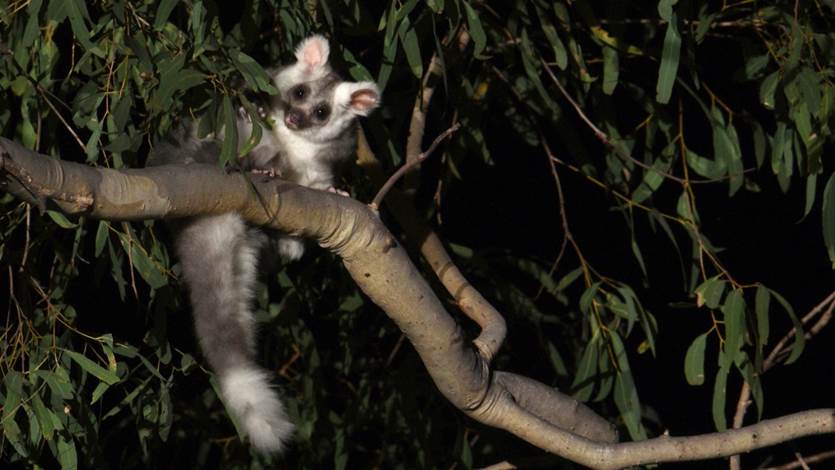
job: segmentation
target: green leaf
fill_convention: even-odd
[[[610,335],[612,348],[619,368],[616,378],[614,389],[614,398],[631,438],[636,441],[647,439],[646,431],[641,422],[641,406],[636,385],[635,385],[625,348],[618,334],[613,330]]]
[[[172,11],[180,0],[161,0],[158,6],[154,23],[154,29],[161,29],[166,23]]]
[[[728,295],[724,304],[721,309],[724,315],[724,319],[725,345],[724,344],[725,357],[731,360],[736,357],[741,349],[745,339],[746,330],[745,321],[745,302],[741,289],[734,289]]]
[[[705,349],[706,345],[707,333],[704,333],[695,338],[689,347],[686,353],[685,358],[684,370],[687,381],[690,385],[702,385],[705,379],[704,370]]]
[[[769,290],[770,295],[779,302],[789,316],[794,326],[795,335],[791,353],[784,364],[790,364],[797,360],[802,353],[805,347],[805,333],[801,324],[792,307],[785,298],[775,291],[770,289]]]
[[[573,397],[579,401],[585,402],[591,398],[595,383],[595,375],[598,359],[598,349],[596,341],[593,340],[588,343],[578,364],[577,371],[571,386]]]
[[[3,381],[5,386],[5,400],[3,401],[2,416],[3,433],[5,437],[12,445],[18,453],[24,456],[28,456],[28,452],[21,438],[21,431],[15,419],[15,415],[20,407],[21,400],[23,393],[23,385],[24,379],[22,373],[12,370],[6,372],[5,377]]]
[[[643,169],[644,174],[641,182],[632,194],[632,200],[636,203],[641,203],[651,196],[661,185],[664,181],[666,174],[668,174],[673,161],[671,151],[676,144],[672,143],[666,147],[662,153],[652,164],[650,169]]]
[[[725,126],[717,122],[713,128],[713,144],[716,161],[721,162],[728,167],[729,185],[729,195],[732,196],[738,191],[744,181],[743,174],[742,157],[736,132],[732,125]]]
[[[660,17],[664,20],[668,22],[674,21],[674,16],[673,7],[677,2],[679,0],[660,0],[657,7],[658,12]]]
[[[93,391],[91,400],[90,404],[95,404],[101,397],[111,386],[106,383],[100,382]]]
[[[89,373],[108,385],[112,385],[119,382],[119,377],[113,372],[105,368],[100,366],[83,355],[74,351],[67,350],[63,350],[63,352],[76,362],[82,369]]]
[[[109,237],[108,238],[110,223],[105,220],[99,220],[98,226],[95,239],[94,252],[95,257],[99,257],[103,251],[105,247],[105,243],[108,243]]]
[[[444,5],[444,0],[427,0],[427,5],[432,9],[434,13],[439,14],[443,13]]]
[[[27,23],[22,37],[20,43],[21,47],[28,48],[34,44],[35,39],[39,37],[39,15],[42,4],[42,0],[34,0],[29,3],[27,11],[28,17]]]
[[[237,154],[239,158],[243,157],[252,151],[260,142],[262,138],[263,134],[263,129],[259,122],[253,121],[251,128],[251,134]]]
[[[563,359],[556,347],[549,341],[547,343],[549,356],[548,356],[554,370],[557,375],[561,377],[568,377],[568,372]]]
[[[403,21],[398,29],[398,33],[410,68],[414,76],[419,79],[423,76],[423,63],[416,30],[411,25],[407,17]]]
[[[617,371],[609,358],[608,354],[598,354],[597,376],[599,384],[597,392],[592,400],[594,402],[599,402],[609,397],[613,389],[617,373]]]
[[[835,269],[835,172],[830,177],[823,191],[822,222],[823,238],[833,269]]]
[[[726,389],[727,379],[733,360],[723,360],[724,352],[720,352],[720,367],[717,372],[715,380],[712,402],[712,414],[715,426],[718,431],[725,431],[727,428],[727,422],[725,414],[726,396]]]
[[[816,72],[809,67],[805,65],[801,67],[796,80],[801,95],[808,109],[809,113],[813,114],[817,114],[820,108],[821,102],[820,78]]]
[[[603,75],[602,90],[607,95],[612,95],[618,83],[620,71],[619,62],[619,56],[617,50],[611,47],[604,46],[602,51],[603,53]]]
[[[64,400],[70,400],[75,394],[72,383],[70,381],[66,370],[59,366],[55,369],[55,372],[42,370],[36,371],[35,374],[44,380],[48,385],[53,396],[59,397]]]
[[[85,24],[85,19],[89,19],[89,15],[87,11],[85,2],[82,0],[60,0],[66,4],[66,9],[67,15],[70,21],[71,28],[75,37],[79,40],[86,50],[94,53],[100,57],[104,57],[104,53],[93,44],[90,40],[90,34]]]
[[[130,237],[120,233],[119,237],[121,245],[124,251],[130,255],[131,266],[133,266],[147,284],[155,290],[167,284],[167,278],[160,268],[159,264],[152,259],[141,246],[139,246],[134,238]]]
[[[814,204],[816,193],[817,174],[809,174],[806,178],[806,182],[805,201],[803,217],[804,219],[809,214]]]
[[[36,416],[44,439],[48,440],[51,439],[55,430],[53,422],[52,412],[46,408],[46,407],[38,394],[34,394],[30,397],[31,401],[32,407]]]
[[[237,114],[232,104],[231,98],[227,95],[224,95],[223,100],[224,132],[224,136],[220,155],[221,163],[225,165],[231,163],[235,162],[236,149],[238,145],[237,124]]]
[[[692,170],[700,176],[708,179],[715,180],[724,177],[727,172],[727,167],[724,161],[715,161],[704,157],[694,152],[688,148],[686,153],[687,163]]]
[[[589,314],[592,310],[593,303],[596,297],[600,287],[600,282],[595,282],[586,289],[581,296],[579,302],[579,306],[582,312]]]
[[[46,212],[53,221],[58,225],[63,228],[68,229],[73,229],[78,227],[78,224],[70,222],[63,213],[51,210],[47,210]]]
[[[556,291],[563,291],[581,276],[583,272],[582,268],[578,267],[567,274],[560,279],[556,286]]]
[[[778,178],[781,188],[784,192],[788,191],[793,171],[793,161],[791,147],[793,137],[791,129],[787,127],[786,123],[781,121],[777,123],[777,127],[773,138],[772,145],[771,165],[773,172]]]
[[[487,57],[481,54],[486,49],[487,38],[479,17],[468,1],[462,1],[465,10],[469,32],[474,44],[474,56],[479,59],[486,59]]]
[[[729,189],[729,195],[732,196],[741,188],[744,182],[744,169],[742,157],[742,152],[737,132],[733,125],[729,123],[726,128],[727,135],[730,141],[731,149],[730,159],[728,163]]]
[[[704,305],[713,310],[719,306],[727,284],[727,282],[718,278],[721,276],[716,276],[708,279],[698,286],[695,291],[697,297],[696,302],[699,307]]]
[[[671,13],[667,26],[667,30],[665,36],[656,89],[656,101],[663,104],[668,103],[670,98],[677,74],[680,56],[681,36],[677,29],[677,18],[675,13]],[[659,10],[665,1],[659,2]]]
[[[762,285],[758,285],[755,297],[755,311],[757,326],[758,347],[762,352],[762,346],[768,343],[769,331],[770,326],[769,321],[769,311],[770,297],[769,290]]]
[[[77,453],[74,441],[62,433],[58,435],[57,444],[57,454],[56,456],[61,466],[62,470],[77,470]]]
[[[153,110],[159,112],[170,112],[173,102],[172,97],[179,91],[184,91],[206,82],[205,75],[191,68],[183,68],[185,60],[185,54],[180,54],[170,58],[162,60],[158,65],[159,86],[153,93],[149,102],[149,107]]]
[[[762,81],[759,91],[760,101],[767,109],[773,110],[775,106],[775,93],[780,77],[780,73],[779,70],[772,73]]]
[[[251,56],[239,51],[232,56],[233,62],[238,70],[244,77],[250,86],[257,90],[265,92],[272,95],[278,93],[278,90],[272,85],[270,77],[263,68]]]
[[[541,23],[545,36],[552,48],[554,55],[554,60],[556,64],[561,70],[565,70],[567,66],[567,51],[557,32],[555,27],[550,20],[549,13],[543,10],[538,4],[534,3],[534,5],[537,11],[537,15]]]

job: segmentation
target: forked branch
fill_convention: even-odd
[[[689,437],[660,437],[641,442],[615,443],[616,436],[609,424],[589,409],[552,388],[528,378],[491,369],[490,365],[470,347],[458,326],[403,250],[373,212],[356,200],[275,180],[256,180],[249,183],[243,174],[229,174],[212,165],[175,166],[121,171],[98,169],[48,158],[25,149],[5,139],[0,139],[0,188],[33,203],[42,196],[66,212],[114,220],[135,220],[178,217],[233,211],[237,211],[249,222],[312,238],[341,257],[348,272],[370,299],[382,308],[411,341],[441,393],[466,414],[479,422],[506,430],[540,448],[593,468],[614,469],[643,463],[709,459],[757,449],[804,436],[835,432],[835,409],[811,410],[761,422],[741,429]],[[50,194],[91,197],[90,205],[68,204],[50,199]]]

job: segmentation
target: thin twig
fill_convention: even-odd
[[[808,339],[813,337],[831,321],[835,307],[835,291],[832,291],[825,299],[815,306],[800,320],[802,325],[806,325],[819,313],[823,312],[818,320],[803,336]],[[741,387],[732,424],[734,429],[742,427],[745,415],[751,403],[750,397],[751,391],[749,382],[745,381]],[[784,356],[788,352],[787,343],[796,334],[793,327],[774,347],[763,362],[761,375],[776,365],[780,356]],[[741,466],[741,455],[732,455],[729,460],[729,470],[739,470]]]
[[[49,106],[68,131],[74,138],[82,150],[86,151],[86,146],[75,131],[64,118],[58,110],[47,96],[47,91],[39,85],[36,86],[46,104]]]
[[[394,358],[402,346],[406,338],[404,334],[401,334],[392,350],[389,355],[385,363],[385,367],[389,367],[393,361]]]
[[[573,245],[575,249],[579,254],[579,247],[574,240],[569,225],[565,205],[565,200],[560,178],[554,161],[556,159],[546,141],[544,136],[540,131],[540,141],[545,152],[548,158],[547,158],[555,183],[558,195],[558,202],[562,226],[564,233],[560,249],[557,257],[549,270],[549,276],[553,276],[557,269],[564,255],[569,242]],[[544,288],[544,284],[537,294],[537,298]]]
[[[835,458],[835,450],[829,450],[806,457],[801,460],[807,464],[811,464],[821,462],[830,459]],[[764,470],[791,470],[802,467],[802,462],[797,460],[778,466],[765,468]]]
[[[456,123],[439,135],[432,143],[428,149],[420,153],[415,160],[404,163],[385,183],[369,205],[374,211],[378,210],[383,198],[398,180],[411,168],[419,164],[431,155],[437,146],[445,139],[460,128],[460,124]]]

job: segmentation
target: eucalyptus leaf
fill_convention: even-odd
[[[687,382],[691,385],[703,385],[705,378],[704,369],[705,351],[707,336],[707,332],[696,337],[689,347],[685,356],[684,371]]]
[[[668,20],[662,53],[656,88],[656,101],[665,105],[669,101],[678,71],[681,43],[681,37],[677,27],[677,18],[675,13],[671,13]],[[659,10],[665,1],[659,2]]]

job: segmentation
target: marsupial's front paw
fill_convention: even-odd
[[[346,197],[350,197],[350,193],[344,191],[332,186],[331,186],[327,188],[327,191],[333,193],[341,195]]]
[[[251,174],[266,176],[270,178],[282,178],[282,173],[278,169],[274,168],[255,168],[251,169]]]

